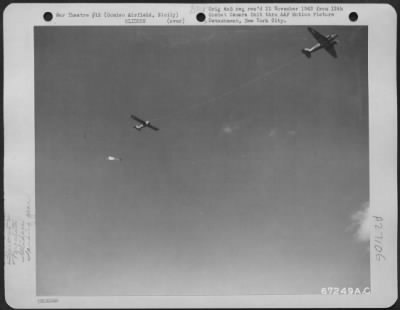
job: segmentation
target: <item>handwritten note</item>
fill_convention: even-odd
[[[33,228],[34,224],[32,220],[27,220],[11,216],[7,214],[5,216],[5,232],[4,236],[5,240],[5,264],[10,265],[15,265],[19,263],[26,263],[31,261],[32,257],[31,233]]]
[[[374,227],[372,232],[373,234],[373,238],[372,243],[375,254],[376,261],[385,261],[386,259],[384,248],[383,246],[384,242],[384,221],[383,217],[377,216],[372,216],[373,220]]]

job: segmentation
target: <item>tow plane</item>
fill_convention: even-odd
[[[153,129],[154,131],[158,131],[160,129],[151,124],[151,122],[146,120],[146,121],[141,119],[138,117],[134,115],[131,115],[131,118],[140,124],[135,125],[134,128],[139,131],[147,127]]]
[[[332,57],[337,58],[337,54],[334,45],[339,43],[336,39],[337,39],[338,35],[336,34],[332,34],[325,36],[318,32],[314,29],[308,26],[308,30],[318,42],[317,44],[310,48],[306,48],[302,49],[302,53],[306,55],[309,59],[310,58],[312,53],[320,49],[325,49]]]

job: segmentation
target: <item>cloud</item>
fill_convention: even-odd
[[[275,136],[277,132],[278,131],[274,128],[272,128],[269,133],[268,135],[271,137]]]
[[[351,219],[352,223],[349,230],[353,231],[355,240],[359,242],[369,242],[370,238],[370,213],[369,202],[364,202],[366,203],[363,203],[360,210],[351,215]]]
[[[229,134],[233,132],[233,128],[229,126],[225,126],[223,129],[223,132],[227,134]]]

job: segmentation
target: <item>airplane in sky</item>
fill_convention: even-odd
[[[139,131],[143,129],[144,128],[148,127],[156,131],[160,130],[159,129],[151,124],[150,121],[145,121],[133,115],[131,115],[131,118],[139,123],[140,124],[135,125],[135,127],[133,127]]]
[[[334,45],[338,43],[339,42],[335,39],[339,36],[336,34],[331,34],[326,36],[321,34],[314,29],[308,26],[308,30],[318,42],[317,44],[310,48],[306,48],[302,49],[302,53],[304,54],[309,58],[310,58],[312,53],[320,49],[324,49],[332,56],[336,58],[337,58],[337,54]]]

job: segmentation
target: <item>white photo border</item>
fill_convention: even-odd
[[[286,25],[325,25],[368,26],[368,62],[370,189],[371,231],[371,293],[363,295],[267,295],[245,296],[44,296],[36,296],[35,199],[34,63],[34,26],[118,26],[135,27],[135,24],[126,24],[120,18],[56,18],[50,23],[43,19],[44,12],[75,12],[91,14],[96,11],[126,11],[178,12],[184,19],[184,23],[177,26],[191,26],[208,27],[208,23],[199,23],[196,19],[196,14],[207,10],[208,4],[84,4],[80,3],[58,4],[11,4],[4,11],[4,121],[5,147],[4,163],[5,219],[5,289],[6,301],[12,308],[216,308],[317,307],[389,307],[397,300],[397,115],[396,78],[396,39],[397,13],[389,4],[334,4],[344,8],[332,18],[316,17],[288,18]],[[7,260],[13,259],[6,250],[13,240],[15,229],[19,229],[24,233],[21,256],[25,259],[8,264]],[[168,26],[166,19],[154,18],[144,25],[151,25]],[[211,4],[217,6],[273,6],[274,4],[226,4]],[[354,10],[359,16],[358,22],[351,22],[348,17]],[[284,3],[281,7],[297,7],[305,5]],[[332,4],[306,4],[312,6],[328,7]],[[236,27],[221,22],[217,25]],[[275,26],[252,23],[261,26]],[[381,239],[381,224],[383,234]]]

